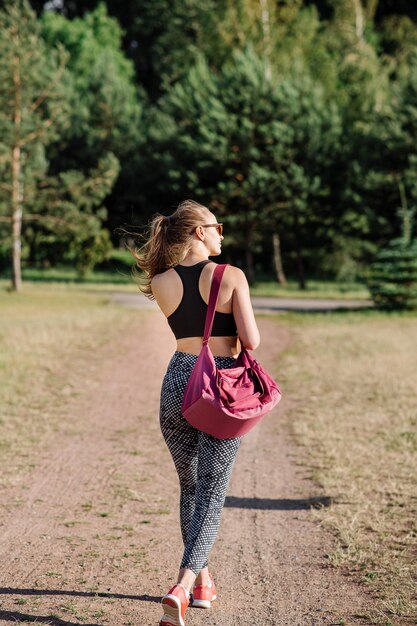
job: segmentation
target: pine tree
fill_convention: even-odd
[[[417,309],[417,241],[412,238],[412,224],[416,209],[409,209],[404,202],[402,208],[398,211],[402,221],[402,236],[391,241],[377,253],[375,260],[371,266],[368,285],[373,299],[377,308],[384,309]],[[405,195],[401,184],[401,194],[404,200]]]
[[[160,102],[149,129],[148,151],[144,154],[151,182],[173,194],[183,193],[207,201],[231,227],[232,236],[229,241],[245,250],[248,279],[254,279],[253,252],[262,246],[264,237],[276,231],[285,233],[286,238],[291,240],[296,250],[300,281],[303,286],[303,240],[307,234],[311,237],[319,219],[316,211],[326,191],[320,188],[321,176],[331,162],[340,131],[337,109],[326,101],[323,90],[306,75],[286,80],[269,80],[265,62],[249,46],[244,52],[237,52],[220,73],[213,73],[204,58],[200,58],[184,80],[177,84]]]
[[[17,291],[21,289],[21,236],[24,211],[27,207],[26,195],[31,176],[36,178],[36,164],[43,160],[43,147],[51,141],[59,126],[63,123],[66,110],[66,103],[62,80],[66,58],[62,51],[50,52],[41,40],[35,15],[25,0],[19,0],[15,2],[8,2],[4,10],[0,11],[0,82],[2,86],[0,93],[0,145],[2,182],[0,200],[3,206],[2,221],[12,225],[12,288]]]
[[[57,172],[68,169],[89,171],[96,168],[99,161],[111,152],[120,162],[120,171],[110,196],[105,199],[108,210],[107,226],[112,230],[122,222],[122,215],[130,214],[131,207],[137,205],[140,185],[135,168],[135,157],[141,149],[143,104],[146,100],[143,91],[135,83],[135,72],[133,63],[122,50],[123,31],[115,18],[108,15],[105,5],[101,3],[93,10],[85,14],[83,18],[68,19],[56,13],[46,12],[41,17],[42,36],[50,48],[62,45],[69,54],[67,65],[68,82],[71,86],[71,109],[68,128],[48,149],[48,157],[51,171]]]
[[[110,148],[129,143],[120,136],[129,132],[129,123],[137,112],[137,102],[133,101],[133,115],[129,117],[131,102],[125,92],[135,95],[135,91],[127,87],[122,75],[133,71],[122,55],[107,66],[109,81],[104,85],[104,58],[100,58],[89,75],[96,88],[82,98],[82,88],[86,87],[78,70],[78,86],[70,71],[70,57],[56,41],[46,43],[41,36],[39,23],[25,0],[14,3],[9,2],[5,10],[0,12],[0,79],[5,87],[0,93],[0,168],[3,181],[0,191],[0,225],[13,224],[13,262],[12,285],[15,290],[21,289],[21,251],[33,261],[49,264],[57,259],[74,263],[80,275],[104,259],[111,249],[109,233],[102,226],[108,212],[101,204],[111,191],[119,172],[119,162]],[[83,48],[82,62],[96,58],[94,45],[84,46],[75,36],[73,45]],[[89,20],[101,22],[97,26],[105,40],[108,17],[101,10]],[[73,28],[89,33],[88,20],[86,30],[77,22]],[[85,106],[86,100],[96,112],[95,118]],[[74,159],[69,147],[72,139],[74,150],[78,157]],[[88,124],[82,122],[86,109],[89,114]],[[3,240],[10,240],[10,235],[2,230]],[[61,22],[51,20],[51,24],[60,26]],[[77,152],[74,137],[79,139]],[[118,61],[120,74],[114,68]]]

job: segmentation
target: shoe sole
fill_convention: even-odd
[[[176,596],[172,594],[167,594],[162,600],[162,605],[164,613],[163,617],[160,621],[159,626],[186,626],[181,616],[181,604],[180,600]]]
[[[218,595],[214,595],[211,601],[207,600],[203,600],[193,599],[192,605],[190,605],[194,608],[198,608],[209,609],[211,608],[211,602],[216,600]]]

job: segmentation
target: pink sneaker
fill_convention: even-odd
[[[184,618],[186,610],[189,604],[189,595],[182,584],[175,584],[162,599],[162,605],[164,613],[160,621],[159,626],[185,626]]]
[[[198,585],[193,588],[192,597],[192,602],[191,606],[197,608],[211,609],[211,602],[217,599],[217,594],[214,582],[210,573],[210,585]]]

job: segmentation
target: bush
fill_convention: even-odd
[[[408,243],[406,239],[401,238],[393,240],[383,249],[379,251],[370,269],[370,274],[368,282],[368,287],[377,308],[384,309],[417,309],[417,241]]]
[[[79,277],[83,278],[99,263],[107,259],[111,254],[113,248],[109,233],[106,229],[99,229],[97,232],[84,239],[77,242],[78,245],[74,246],[73,251],[76,270]]]

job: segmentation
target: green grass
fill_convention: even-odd
[[[124,291],[138,293],[139,289],[136,283],[132,280],[129,282],[112,282],[108,276],[105,282],[96,281],[92,278],[82,282],[69,278],[64,280],[62,277],[57,277],[57,280],[53,279],[51,274],[51,280],[36,280],[23,279],[22,291],[24,294],[29,288],[32,292],[37,286],[42,288],[42,284],[55,291],[70,291],[82,293],[89,292]],[[10,280],[4,278],[0,278],[0,292],[10,292]]]
[[[116,249],[112,251],[111,258],[92,271],[88,272],[85,277],[81,278],[77,273],[75,268],[67,265],[48,268],[22,268],[22,278],[24,282],[70,283],[81,285],[89,285],[93,284],[102,285],[107,285],[128,286],[134,284],[131,271],[134,261],[129,251]],[[9,284],[11,275],[10,270],[1,272],[1,282]]]
[[[22,270],[22,280],[25,282],[64,283],[85,284],[102,284],[125,285],[130,285],[133,281],[129,268],[113,270],[115,271],[103,270],[97,270],[90,272],[83,278],[79,277],[75,269],[67,267],[57,267],[47,269],[27,268]],[[1,280],[10,282],[10,278],[3,275]]]
[[[23,280],[25,284],[37,283],[68,284],[80,289],[120,290],[137,291],[138,287],[132,275],[134,260],[130,252],[124,249],[113,249],[111,258],[93,271],[89,272],[84,278],[80,278],[74,268],[68,266],[56,267],[47,269],[25,268],[22,271]],[[330,299],[369,299],[369,293],[365,285],[360,283],[338,283],[334,281],[313,280],[307,280],[307,289],[300,290],[297,280],[289,280],[287,286],[282,288],[273,277],[259,275],[257,281],[251,288],[252,296]],[[10,283],[10,272],[3,272],[0,276],[0,288],[7,289]]]
[[[281,360],[279,377],[285,393],[290,399],[289,422],[299,448],[298,457],[310,470],[310,477],[322,485],[324,495],[332,499],[332,504],[314,513],[321,523],[331,528],[338,538],[338,547],[328,556],[332,565],[346,567],[379,598],[371,617],[375,623],[386,624],[388,619],[394,625],[416,614],[417,608],[414,599],[416,564],[412,551],[417,537],[415,482],[417,443],[416,425],[417,314],[390,314],[368,312],[358,313],[302,315],[290,314],[279,317],[279,324],[290,325],[295,340]]]
[[[307,282],[307,289],[301,291],[296,281],[289,281],[286,287],[281,286],[274,280],[258,281],[251,289],[251,296],[270,297],[301,298],[324,299],[348,299],[363,300],[369,298],[369,293],[365,285],[358,283],[337,283],[333,281],[325,281],[311,280]]]
[[[47,269],[25,268],[22,273],[24,284],[49,283],[56,285],[63,284],[72,285],[78,289],[122,290],[137,291],[138,287],[131,273],[131,264],[127,253],[123,251],[114,251],[114,257],[108,264],[107,269],[95,270],[91,272],[84,278],[78,277],[75,269],[68,267],[59,267]],[[309,298],[316,299],[349,299],[362,300],[370,298],[369,293],[365,285],[360,283],[339,283],[331,281],[308,280],[306,290],[301,290],[295,280],[290,280],[285,288],[279,285],[275,279],[261,277],[251,288],[251,296],[270,297]],[[11,283],[8,275],[2,274],[0,281],[0,288],[7,289]]]

